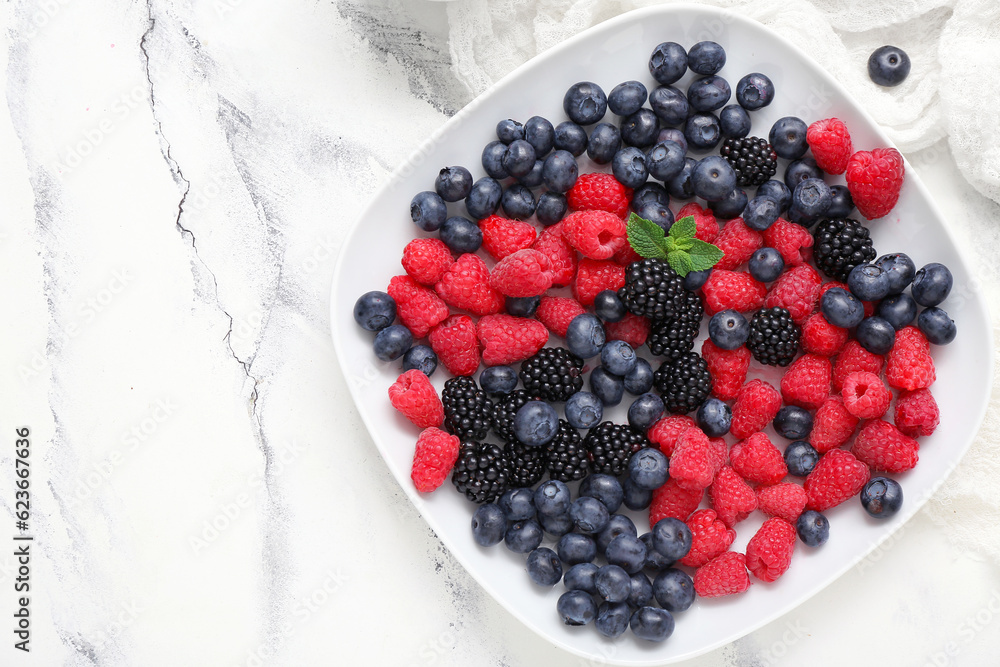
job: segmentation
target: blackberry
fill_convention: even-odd
[[[510,488],[530,487],[539,482],[546,472],[546,450],[542,447],[531,447],[516,441],[510,441],[507,447],[506,454],[508,465],[507,481]]]
[[[564,401],[583,387],[583,379],[581,373],[584,362],[564,348],[543,348],[543,349],[522,363],[519,376],[526,391],[544,400],[551,401]]]
[[[584,440],[584,444],[592,472],[619,476],[626,472],[631,456],[642,448],[652,446],[646,436],[629,425],[621,424],[605,421],[590,430]]]
[[[447,431],[464,440],[482,440],[488,433],[491,423],[493,404],[484,391],[469,377],[455,377],[446,381],[441,396],[445,414],[444,425]]]
[[[731,165],[736,172],[738,185],[742,187],[751,186],[759,186],[768,180],[776,173],[777,161],[777,155],[771,145],[767,140],[757,137],[730,138],[723,142],[720,153]]]
[[[654,374],[654,384],[662,396],[667,411],[676,414],[686,414],[696,409],[709,395],[712,389],[712,379],[705,361],[697,352],[686,352],[673,359],[665,360]]]
[[[652,354],[672,359],[693,349],[694,342],[699,333],[704,314],[701,298],[694,292],[685,289],[674,301],[675,318],[653,321],[646,343]]]
[[[546,468],[551,478],[566,483],[581,479],[589,474],[589,461],[588,454],[579,432],[565,420],[560,419],[558,432],[553,440],[549,445],[546,454]]]
[[[494,431],[503,441],[512,441],[516,440],[513,430],[513,421],[517,410],[535,397],[524,390],[518,389],[511,392],[497,401],[494,408],[492,420]]]
[[[626,272],[626,283],[618,292],[618,296],[630,312],[656,320],[670,319],[676,316],[675,306],[678,296],[684,292],[684,280],[662,259],[648,258],[630,264]]]
[[[473,441],[463,441],[460,447],[459,455],[452,473],[452,483],[458,491],[464,494],[471,501],[477,503],[494,502],[508,487],[509,463],[501,446],[493,443],[481,443]]]
[[[874,260],[877,254],[870,237],[870,230],[854,219],[829,219],[821,221],[813,232],[813,257],[818,268],[835,280],[846,282],[849,273],[855,266]]]
[[[776,308],[758,310],[751,319],[749,337],[746,344],[755,359],[762,364],[778,366],[787,366],[794,358],[798,350],[802,330],[793,322],[788,309]]]

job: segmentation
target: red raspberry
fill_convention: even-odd
[[[747,572],[745,555],[737,552],[725,552],[696,570],[693,580],[694,589],[699,597],[711,598],[724,596],[746,592],[752,583]]]
[[[715,269],[732,270],[748,261],[753,254],[763,246],[764,240],[761,233],[746,226],[742,218],[734,218],[726,223],[713,243],[724,252],[723,258],[715,265]]]
[[[858,459],[872,470],[893,473],[900,473],[912,469],[918,461],[919,444],[916,440],[902,433],[892,424],[880,419],[873,419],[862,426],[850,450]]]
[[[923,334],[915,326],[907,326],[897,332],[894,347],[887,353],[886,378],[891,387],[911,391],[928,387],[937,379],[933,360],[929,352],[929,344]]]
[[[411,332],[415,338],[423,338],[436,325],[449,316],[449,309],[443,300],[432,290],[422,286],[410,277],[406,275],[392,277],[386,292],[396,301],[398,318]]]
[[[721,437],[709,438],[710,452],[713,459],[713,465],[717,471],[724,466],[729,465],[729,446],[725,439]]]
[[[664,518],[670,517],[685,521],[698,507],[704,494],[704,489],[690,490],[680,487],[675,480],[669,479],[664,485],[653,491],[649,512],[650,528]]]
[[[858,371],[864,371],[879,375],[882,371],[884,360],[883,356],[869,352],[855,339],[849,339],[836,358],[834,365],[832,377],[832,389],[837,392],[842,391],[844,379],[851,373]]]
[[[796,529],[787,521],[781,518],[772,518],[765,521],[757,532],[749,541],[746,548],[746,568],[759,580],[770,583],[778,579],[789,568],[796,540]]]
[[[647,434],[648,439],[668,458],[672,456],[680,434],[689,428],[697,428],[696,422],[691,417],[684,415],[667,415],[658,420],[649,430]]]
[[[492,215],[479,221],[479,226],[483,236],[482,248],[495,260],[499,260],[516,251],[531,247],[536,240],[537,233],[533,226],[525,222],[507,219],[497,215]]]
[[[577,271],[577,253],[565,240],[562,235],[561,222],[542,231],[538,238],[531,247],[546,256],[550,261],[552,277],[552,287],[563,287],[570,284]]]
[[[928,389],[919,389],[915,391],[903,393],[896,401],[894,417],[895,426],[903,433],[914,438],[921,436],[929,436],[935,431],[939,423],[939,407]]]
[[[698,203],[689,203],[682,207],[677,213],[676,218],[678,220],[688,216],[694,217],[696,225],[696,232],[695,237],[708,243],[714,243],[720,234],[719,225],[713,212],[707,208],[702,208]]]
[[[608,322],[604,324],[607,340],[623,340],[636,349],[646,342],[651,328],[651,324],[648,318],[628,312],[623,319],[617,322]]]
[[[850,452],[839,449],[833,449],[822,456],[814,469],[807,477],[804,483],[804,487],[807,494],[807,509],[822,512],[838,505],[858,494],[870,478],[869,468]]]
[[[738,439],[744,439],[759,431],[763,430],[776,416],[781,406],[781,395],[771,384],[759,379],[753,379],[748,382],[739,390],[733,407],[730,432]]]
[[[534,316],[545,325],[552,332],[562,337],[566,337],[566,332],[571,321],[577,316],[587,311],[580,304],[572,298],[543,296]]]
[[[515,252],[505,257],[496,264],[490,276],[490,285],[502,294],[511,297],[531,297],[543,294],[552,285],[551,263],[546,255],[536,250],[530,249],[523,249]]]
[[[430,345],[448,371],[455,376],[465,376],[472,375],[478,369],[480,362],[479,342],[477,336],[477,327],[470,316],[458,314],[451,316],[432,329],[428,336]]]
[[[821,301],[823,294],[830,289],[837,287],[841,288],[848,292],[850,291],[846,283],[835,281],[830,281],[821,285],[817,297],[817,310]],[[865,317],[871,317],[874,313],[874,303],[869,301],[862,301]]]
[[[837,118],[830,118],[814,122],[808,127],[806,139],[817,165],[825,172],[831,174],[842,174],[847,168],[849,160],[853,152],[852,140],[845,124]]]
[[[719,470],[709,490],[712,506],[719,518],[730,528],[744,519],[757,508],[757,501],[753,489],[728,465]]]
[[[814,416],[813,427],[809,436],[809,443],[821,454],[839,447],[848,441],[853,434],[859,422],[858,418],[851,414],[844,405],[843,399],[838,395],[828,397],[817,410]]]
[[[767,516],[780,518],[794,525],[798,518],[804,510],[807,500],[807,496],[803,487],[798,484],[787,482],[782,482],[774,485],[762,487],[757,490],[757,507]]]
[[[801,325],[813,311],[818,301],[819,289],[822,283],[822,279],[814,268],[806,263],[785,271],[772,286],[764,301],[764,306],[768,308],[779,307],[787,309],[795,323]]]
[[[750,363],[751,356],[750,352],[744,345],[732,351],[719,348],[707,337],[702,346],[701,353],[706,362],[710,374],[712,378],[712,394],[722,400],[730,400],[736,397],[745,382]]]
[[[625,243],[614,255],[613,260],[618,264],[626,267],[632,263],[643,259],[631,246],[629,243]]]
[[[574,184],[566,194],[567,202],[570,209],[574,211],[601,210],[614,214],[620,218],[625,218],[633,193],[631,189],[624,186],[611,174],[594,172],[580,175]]]
[[[831,361],[826,357],[810,353],[806,353],[790,364],[781,380],[781,393],[786,403],[809,409],[816,409],[823,403],[830,394],[832,367]]]
[[[753,279],[749,273],[723,270],[715,267],[702,288],[706,313],[710,316],[725,310],[733,309],[743,313],[761,308],[767,295],[767,289],[765,285]]]
[[[853,415],[862,419],[872,419],[882,417],[887,410],[892,399],[892,394],[876,374],[860,371],[849,374],[845,379],[841,394],[846,408]]]
[[[888,214],[895,206],[903,183],[905,170],[902,156],[895,148],[878,148],[872,151],[858,151],[851,156],[847,164],[845,177],[848,189],[855,205],[860,213],[869,220],[880,218]]]
[[[724,522],[717,518],[716,511],[709,509],[702,509],[693,513],[686,522],[692,533],[692,545],[687,555],[679,560],[680,564],[692,567],[699,567],[726,551],[735,539],[736,532],[728,528]]]
[[[434,288],[438,295],[448,304],[455,308],[466,310],[476,316],[481,316],[500,312],[504,306],[504,297],[490,285],[490,274],[485,262],[477,255],[468,253],[461,255],[458,259],[442,276]]]
[[[775,249],[780,253],[787,268],[800,265],[809,261],[811,257],[814,240],[809,231],[802,226],[779,217],[768,229],[762,232],[765,245]]]
[[[710,444],[707,436],[697,426],[685,430],[679,434],[670,461],[670,478],[676,480],[678,485],[689,490],[704,489],[711,484],[716,473],[722,464],[718,457],[716,449]]]
[[[392,405],[417,427],[422,429],[442,425],[444,418],[444,412],[442,403],[428,377],[418,369],[412,369],[401,374],[388,390],[388,395]]]
[[[564,238],[571,246],[587,258],[602,260],[610,259],[627,242],[625,222],[617,215],[603,211],[579,211],[570,214],[561,222]]]
[[[407,274],[419,283],[428,286],[433,286],[440,278],[443,273],[454,263],[454,259],[448,247],[440,239],[430,238],[420,238],[411,240],[404,249],[401,263]]]
[[[483,316],[478,323],[478,337],[483,348],[482,359],[486,366],[506,365],[525,360],[535,354],[547,343],[549,333],[542,323],[534,319],[517,317],[505,314]]]
[[[588,307],[592,305],[597,294],[604,290],[616,291],[625,285],[626,268],[610,260],[599,260],[584,258],[580,260],[578,269],[572,285],[572,291],[575,298],[584,306]]]
[[[767,435],[761,431],[735,444],[730,451],[733,469],[747,481],[756,484],[770,485],[779,482],[784,478],[788,471],[781,452],[773,445]]]
[[[830,324],[821,313],[815,313],[806,319],[802,326],[801,345],[804,351],[827,357],[835,356],[847,342],[849,335],[847,330]]]
[[[426,493],[434,491],[445,481],[452,470],[458,458],[460,447],[460,438],[437,428],[432,427],[423,430],[417,439],[411,471],[411,478],[418,492]]]

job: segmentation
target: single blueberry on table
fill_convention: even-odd
[[[503,193],[501,201],[501,205],[508,218],[520,220],[525,220],[531,217],[535,212],[536,205],[533,194],[529,188],[520,183],[516,183],[509,186]]]
[[[726,52],[721,45],[713,41],[701,41],[692,46],[688,53],[687,67],[695,73],[703,75],[713,75],[720,71],[726,62]]]
[[[537,158],[531,170],[525,175],[518,178],[518,182],[522,185],[528,188],[539,188],[543,183],[543,175],[544,161]]]
[[[623,492],[623,502],[626,507],[632,510],[637,511],[647,509],[651,503],[653,491],[640,487],[630,478],[626,478],[625,482],[622,484]]]
[[[628,467],[629,477],[638,487],[652,491],[666,483],[668,475],[668,461],[666,456],[657,449],[650,447],[644,447],[631,456]]]
[[[859,264],[852,269],[848,276],[847,283],[849,290],[862,301],[878,301],[887,296],[890,290],[890,278],[881,268],[873,264]]]
[[[664,206],[668,206],[670,202],[670,197],[665,187],[658,183],[652,182],[648,182],[633,192],[632,206],[639,206],[650,203],[656,203]]]
[[[602,602],[598,609],[594,623],[597,630],[601,635],[610,638],[616,638],[622,635],[628,627],[631,613],[629,602],[620,602],[614,603]]]
[[[540,296],[533,297],[505,297],[505,308],[507,313],[519,317],[533,317],[540,303]]]
[[[665,183],[666,188],[670,196],[681,200],[690,199],[694,196],[693,186],[691,181],[692,173],[697,162],[694,158],[686,157],[684,168],[675,176]]]
[[[785,159],[796,160],[802,157],[808,149],[806,135],[808,127],[804,121],[797,117],[787,116],[779,119],[772,125],[768,139],[777,155]]]
[[[557,602],[557,612],[564,624],[571,626],[581,626],[586,625],[593,621],[597,612],[597,607],[591,594],[582,590],[570,590],[560,596]]]
[[[895,330],[889,322],[878,316],[873,316],[864,319],[857,327],[855,334],[858,341],[865,349],[874,354],[887,354],[893,347],[895,340]]]
[[[623,376],[634,369],[637,359],[636,353],[631,346],[627,342],[620,340],[613,340],[607,342],[600,351],[600,357],[602,366],[614,375]]]
[[[716,398],[707,398],[698,408],[696,412],[696,421],[699,427],[710,437],[722,437],[731,429],[732,411],[729,405]]]
[[[595,577],[600,567],[590,562],[583,562],[571,566],[565,573],[563,581],[566,588],[571,591],[576,590],[587,592],[592,594],[596,592]]]
[[[664,85],[672,84],[681,78],[686,72],[688,68],[688,58],[687,53],[681,45],[674,42],[665,42],[656,46],[653,51],[648,64],[650,73],[657,82]]]
[[[353,312],[355,321],[365,330],[375,332],[379,331],[392,324],[396,317],[397,311],[396,303],[387,293],[379,291],[369,291],[357,299]]]
[[[625,534],[635,537],[637,533],[636,527],[629,517],[621,514],[612,514],[607,525],[596,537],[596,546],[600,554],[604,554],[612,540],[620,535]]]
[[[622,602],[626,601],[631,590],[631,580],[629,575],[621,566],[610,564],[601,567],[598,571],[595,578],[595,586],[597,595],[607,602]]]
[[[713,75],[698,79],[691,83],[688,89],[687,96],[690,107],[696,111],[703,112],[715,111],[724,107],[731,97],[731,89],[728,83],[724,78]]]
[[[493,178],[501,180],[508,177],[509,175],[503,165],[503,160],[507,150],[507,145],[498,140],[488,143],[484,148],[481,158],[481,163],[487,175]]]
[[[633,212],[640,217],[650,221],[661,227],[666,233],[674,222],[674,218],[673,214],[669,208],[655,201],[651,201],[633,207]]]
[[[572,531],[573,527],[573,522],[566,511],[566,513],[551,516],[539,515],[538,520],[542,527],[544,532],[552,536],[557,538]]]
[[[649,641],[658,642],[665,641],[674,631],[675,623],[671,614],[667,610],[649,606],[645,606],[634,611],[630,619],[630,627],[633,633],[637,638]]]
[[[828,540],[830,528],[829,522],[825,515],[813,510],[806,510],[799,517],[796,523],[796,528],[799,538],[806,546],[815,547],[821,546]]]
[[[524,138],[524,128],[521,123],[512,119],[500,120],[496,127],[496,133],[499,140],[503,143],[508,145],[512,142]]]
[[[794,194],[794,190],[799,183],[808,179],[813,179],[822,180],[822,172],[812,158],[808,157],[804,157],[792,161],[787,165],[784,176],[784,180],[786,185]],[[789,207],[790,211],[794,210],[794,200],[790,200]],[[806,210],[798,209],[800,213],[806,214]]]
[[[591,392],[583,391],[578,391],[568,398],[565,405],[566,420],[575,428],[590,428],[596,426],[603,420],[603,403],[600,398]]]
[[[643,108],[623,119],[620,128],[621,137],[623,142],[628,145],[643,148],[650,146],[655,143],[659,128],[659,121],[654,112],[649,109]]]
[[[806,477],[815,467],[819,460],[820,456],[818,452],[807,442],[803,440],[797,440],[790,443],[786,447],[783,456],[787,467],[791,475],[801,477]]]
[[[653,598],[653,594],[652,585],[648,577],[639,570],[631,575],[631,590],[627,603],[634,608],[648,605]],[[645,550],[645,544],[641,542],[644,552]]]
[[[510,176],[519,177],[527,175],[534,166],[536,159],[535,151],[532,145],[524,139],[519,139],[512,142],[505,150],[501,163],[503,168]]]
[[[591,390],[602,402],[606,406],[611,406],[618,405],[622,400],[624,393],[624,382],[622,378],[609,372],[604,368],[599,366],[593,369],[590,376],[590,384]]]
[[[474,218],[478,220],[486,218],[495,213],[499,206],[502,195],[502,185],[492,177],[484,177],[474,183],[469,195],[465,200],[467,212]]]
[[[588,137],[585,129],[579,125],[570,121],[564,121],[555,127],[554,134],[554,148],[567,151],[577,157],[585,152],[588,142]]]
[[[931,307],[922,311],[917,319],[917,326],[924,334],[930,343],[937,345],[945,345],[953,341],[957,333],[957,329],[955,323],[944,310],[938,307]]]
[[[412,221],[421,229],[429,232],[438,230],[444,222],[447,216],[447,207],[442,197],[435,192],[429,191],[423,191],[414,196],[410,205],[410,213]]]
[[[755,110],[767,106],[773,101],[775,92],[774,85],[766,75],[754,72],[746,75],[739,80],[736,87],[736,99],[741,107],[748,110]]]
[[[489,502],[478,507],[473,516],[471,523],[474,539],[479,546],[488,547],[498,544],[503,540],[507,527],[507,520],[505,515],[498,505]]]
[[[544,184],[549,191],[563,193],[569,190],[576,181],[579,174],[579,168],[575,157],[567,151],[558,150],[549,154],[543,163],[542,176]]]
[[[709,150],[715,147],[721,139],[721,130],[717,117],[709,112],[699,112],[691,115],[687,118],[684,128],[685,137],[691,149],[703,151]]]
[[[537,157],[541,158],[545,156],[552,150],[555,140],[555,129],[550,121],[540,116],[533,116],[526,121],[524,125],[524,138],[533,148]]]
[[[695,195],[710,202],[723,200],[736,186],[737,180],[736,172],[726,159],[716,155],[711,155],[703,158],[696,164],[692,174],[692,183]]]
[[[786,405],[779,410],[773,421],[773,425],[778,434],[790,440],[801,440],[806,438],[812,430],[813,424],[813,416],[809,411],[801,407],[792,405]]]
[[[895,515],[901,507],[903,502],[903,494],[902,489],[898,482],[887,477],[880,476],[870,479],[863,488],[860,494],[860,500],[867,513],[874,518],[884,519]]]
[[[719,122],[721,134],[725,138],[742,138],[748,136],[752,126],[752,122],[746,110],[740,104],[732,104],[724,107],[719,113]]]
[[[842,328],[852,328],[859,325],[864,318],[864,307],[860,300],[848,291],[840,287],[835,287],[826,291],[820,299],[820,310],[829,323]]]
[[[729,220],[740,216],[745,209],[748,202],[748,197],[746,193],[743,189],[737,187],[730,191],[726,197],[717,201],[711,201],[707,204],[719,220]]]
[[[603,90],[596,83],[588,82],[579,82],[570,87],[565,94],[563,101],[563,108],[570,120],[582,126],[599,122],[605,115],[608,107],[607,98]]]
[[[655,549],[653,542],[653,536],[652,532],[648,532],[638,537],[646,547],[647,551],[647,555],[645,567],[650,570],[658,572],[671,566],[673,563]]]
[[[552,517],[567,514],[571,501],[571,492],[566,484],[557,480],[549,480],[544,482],[535,490],[534,501],[536,512],[540,517],[547,516]]]
[[[806,178],[796,184],[792,192],[791,210],[806,217],[813,218],[826,214],[832,202],[832,196],[829,186],[820,178]]]
[[[453,216],[446,219],[439,232],[439,237],[449,248],[453,252],[457,254],[471,253],[476,252],[482,245],[482,232],[476,224],[466,218],[459,216]]]
[[[621,135],[617,126],[607,123],[598,123],[591,132],[587,147],[587,154],[590,159],[597,164],[605,164],[610,163],[621,146]]]
[[[628,116],[639,110],[647,99],[647,89],[641,82],[632,80],[621,83],[614,87],[608,95],[608,108],[615,114],[621,116]]]
[[[681,612],[689,608],[695,599],[695,592],[692,578],[682,570],[675,568],[668,568],[657,574],[652,583],[653,589],[653,595],[657,602],[665,609],[672,612]]]
[[[593,536],[577,532],[571,532],[560,537],[557,547],[559,558],[568,565],[573,565],[592,562],[597,556],[597,547]]]
[[[890,294],[899,294],[912,283],[917,269],[912,259],[904,253],[893,253],[880,256],[873,262],[889,275],[890,281]]]
[[[537,521],[532,519],[512,523],[507,529],[504,536],[504,542],[506,547],[513,552],[526,554],[539,547],[543,537],[543,532],[541,527]]]
[[[781,274],[785,268],[785,264],[780,252],[768,246],[754,252],[749,261],[748,266],[751,276],[756,280],[760,282],[767,283],[775,281]],[[773,201],[764,199],[773,206],[776,206]]]
[[[638,357],[635,368],[623,378],[624,389],[632,395],[638,395],[643,394],[649,391],[653,384],[653,371],[651,365],[644,358]]]
[[[579,496],[593,497],[601,501],[610,513],[617,512],[622,502],[622,487],[617,477],[605,474],[598,473],[587,476],[581,483],[579,490]]]
[[[662,417],[665,407],[662,399],[655,393],[647,392],[637,397],[630,406],[627,413],[628,423],[637,430],[644,433],[650,428]]]
[[[831,203],[825,214],[827,218],[836,219],[841,219],[849,217],[854,210],[854,205],[853,200],[847,187],[839,184],[830,186],[831,198]]]
[[[666,127],[661,128],[657,136],[656,142],[661,143],[671,141],[680,145],[685,153],[688,151],[688,145],[685,137],[684,136],[683,130],[675,127]]]
[[[628,534],[620,534],[612,539],[605,552],[605,556],[609,564],[619,566],[629,574],[633,575],[638,572],[644,567],[646,559],[646,547],[638,537]]]
[[[589,313],[585,313],[576,316],[570,323],[567,329],[566,338],[567,347],[569,351],[582,359],[589,359],[598,355],[605,344],[606,338],[604,327],[597,316]]]
[[[508,521],[522,521],[536,517],[533,498],[534,490],[523,486],[522,488],[509,489],[503,493],[498,502]]]
[[[537,219],[545,226],[550,226],[559,222],[565,215],[568,209],[568,204],[565,195],[560,193],[548,192],[544,192],[539,197],[535,211]]]
[[[570,505],[569,513],[574,522],[575,530],[580,533],[591,535],[598,533],[606,527],[610,517],[609,513],[605,505],[598,499],[586,496],[581,496]]]
[[[709,337],[716,346],[724,350],[734,350],[745,344],[749,336],[750,328],[748,321],[740,312],[731,309],[716,313],[709,321]]]
[[[918,307],[916,303],[909,294],[900,293],[887,296],[879,303],[876,314],[887,321],[898,331],[911,323],[917,317]]]
[[[672,517],[660,519],[652,528],[654,548],[672,563],[679,560],[689,553],[692,543],[692,534],[690,529],[684,522]]]
[[[649,174],[654,178],[661,181],[666,181],[680,173],[684,166],[686,157],[684,148],[679,144],[673,141],[656,143],[648,152],[646,156],[646,163]],[[656,202],[665,206],[668,202]]]
[[[907,78],[911,68],[910,58],[902,49],[888,44],[875,50],[869,58],[867,66],[869,76],[873,82],[880,86],[891,87],[899,85]]]
[[[473,183],[473,177],[469,170],[461,166],[452,166],[441,169],[435,180],[435,191],[445,202],[456,202],[462,200],[468,195]]]
[[[953,277],[950,271],[945,265],[938,263],[932,263],[926,265],[916,272],[910,287],[912,296],[919,305],[927,307],[936,306],[946,299],[953,286]]]
[[[612,171],[616,179],[624,186],[635,189],[643,185],[648,178],[648,170],[645,159],[645,154],[638,148],[629,146],[621,149],[615,154],[612,160]]]
[[[756,197],[766,197],[772,199],[778,204],[779,212],[786,210],[790,204],[791,200],[791,191],[786,184],[779,180],[771,179],[757,188]]]
[[[597,294],[594,300],[594,309],[596,314],[605,322],[617,322],[624,318],[627,313],[627,309],[615,291],[611,290],[603,290]]]
[[[562,565],[559,558],[554,551],[546,547],[539,547],[530,552],[526,561],[526,569],[530,578],[535,585],[550,587],[558,583],[562,578],[563,574]]]
[[[684,288],[690,291],[695,291],[699,289],[707,282],[708,278],[711,274],[712,269],[707,269],[702,271],[690,271],[684,278]]]
[[[538,447],[548,444],[555,436],[558,431],[558,415],[552,406],[543,401],[535,400],[526,403],[514,413],[513,430],[518,441],[530,447]]]
[[[417,345],[410,348],[403,356],[403,371],[415,369],[419,370],[429,377],[435,372],[438,362],[438,357],[430,347],[426,345]]]
[[[374,338],[373,347],[376,357],[383,361],[391,361],[399,358],[409,349],[413,342],[413,337],[408,328],[402,325],[391,325],[380,330]]]
[[[658,87],[651,92],[649,98],[650,107],[663,124],[669,126],[681,125],[686,119],[690,113],[690,105],[685,94],[676,87],[668,85]]]

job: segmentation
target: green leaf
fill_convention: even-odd
[[[723,251],[714,245],[697,239],[692,239],[693,244],[691,248],[688,252],[690,262],[694,271],[699,271],[706,270],[713,267],[724,255]]]
[[[674,222],[670,229],[669,236],[677,240],[694,238],[697,231],[695,220],[693,216],[686,216]]]
[[[651,221],[643,219],[633,212],[628,219],[626,227],[627,237],[632,248],[642,257],[651,258],[666,259],[668,255],[667,242],[663,229]]]
[[[697,228],[693,216],[687,216],[676,221],[669,230],[669,234],[665,234],[662,228],[652,222],[632,213],[627,221],[626,230],[630,245],[641,257],[665,260],[681,277],[692,271],[700,271],[713,267],[725,254],[718,247],[695,238]]]
[[[685,252],[690,251],[693,246],[693,242],[695,239],[686,238],[682,238],[676,241],[673,239],[668,237],[667,241],[672,241],[675,249],[685,251]]]
[[[693,267],[690,255],[686,252],[681,251],[677,251],[669,254],[667,258],[668,263],[671,267],[678,275],[683,276],[692,271]]]

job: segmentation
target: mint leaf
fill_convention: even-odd
[[[642,257],[666,260],[672,269],[682,276],[692,271],[700,271],[713,267],[723,256],[724,252],[717,247],[696,238],[697,227],[693,216],[685,216],[674,223],[667,234],[656,224],[633,213],[628,218],[626,229],[630,245]]]
[[[697,231],[695,220],[693,216],[686,216],[674,222],[669,231],[670,237],[678,240],[688,238],[694,238]]]
[[[697,239],[692,239],[692,246],[688,252],[688,255],[693,271],[700,271],[712,268],[724,255],[723,251],[714,245]]]
[[[667,258],[668,263],[671,267],[678,275],[683,276],[694,270],[690,255],[686,252],[680,251],[676,251],[669,254]]]
[[[674,249],[685,251],[690,251],[693,246],[693,241],[697,239],[683,238],[675,241],[674,239],[668,237],[668,242],[673,242]]]
[[[626,227],[627,237],[632,248],[642,257],[649,258],[667,259],[669,249],[663,229],[651,221],[644,219],[633,213],[629,216]]]

